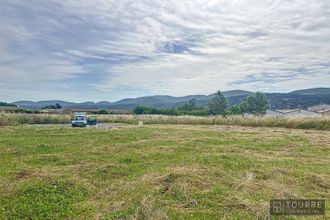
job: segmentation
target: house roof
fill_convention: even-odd
[[[330,112],[330,109],[326,109],[326,110],[319,111],[316,113],[322,114],[328,112]]]
[[[318,112],[326,110],[330,110],[330,105],[328,104],[319,104],[321,105],[317,105],[309,107],[308,110],[309,110],[313,111]]]
[[[280,113],[285,114],[298,111],[301,109],[276,109],[278,110],[273,110]]]
[[[273,112],[276,113],[283,114],[283,113],[276,110],[268,110],[265,112],[269,113]]]
[[[279,110],[274,110],[274,111],[284,114],[288,114],[294,112],[304,111],[307,112],[316,113],[316,114],[320,112],[310,111],[312,110],[300,109],[277,109]]]

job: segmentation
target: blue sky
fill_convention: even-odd
[[[124,98],[158,94],[180,96],[194,94],[209,94],[219,90],[243,89],[253,91],[260,91],[284,92],[298,89],[316,87],[330,87],[330,1],[325,0],[160,0],[46,0],[1,0],[0,12],[0,101],[61,99],[71,101],[114,101]]]

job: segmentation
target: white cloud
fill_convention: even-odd
[[[0,54],[6,62],[0,62],[0,76],[8,81],[18,79],[17,91],[20,84],[24,85],[27,79],[33,79],[40,84],[65,85],[75,87],[73,79],[94,91],[88,94],[82,95],[81,99],[108,99],[112,100],[132,96],[159,94],[181,95],[194,94],[207,94],[218,90],[239,89],[277,91],[286,91],[310,87],[330,86],[330,46],[328,42],[330,37],[330,2],[326,0],[221,0],[184,0],[180,1],[142,0],[100,0],[32,1],[28,4],[21,0],[5,0],[0,15],[0,31],[6,33],[0,37]],[[8,88],[4,85],[2,93],[7,95],[9,99],[17,99],[20,94],[24,96],[25,90],[14,96],[8,94]],[[53,94],[54,90],[43,88],[44,95]],[[63,94],[67,92],[69,99],[75,99],[67,89]],[[89,80],[81,80],[87,75]],[[71,82],[65,84],[65,79]]]

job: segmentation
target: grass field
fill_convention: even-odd
[[[58,127],[22,126],[0,127],[0,219],[179,219],[269,219],[269,200],[280,198],[323,198],[327,200],[327,214],[329,218],[330,184],[330,131],[301,130],[277,128],[260,128],[225,126],[195,125],[148,125],[141,127],[129,125],[116,129],[87,129]],[[326,219],[321,217],[316,218],[300,217],[300,219]],[[298,219],[292,216],[286,219]]]

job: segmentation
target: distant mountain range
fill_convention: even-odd
[[[64,108],[89,109],[123,109],[130,110],[140,105],[158,108],[169,108],[182,106],[191,99],[195,98],[197,101],[197,105],[202,106],[207,106],[208,102],[215,94],[209,95],[192,95],[181,97],[166,96],[162,95],[141,97],[137,98],[127,98],[113,103],[105,101],[95,103],[93,102],[85,102],[81,103],[69,102],[58,100],[41,101],[37,102],[27,101],[12,102],[22,108],[31,109],[40,109],[45,106],[54,105],[58,102]],[[310,106],[324,103],[325,104],[330,104],[330,88],[311,88],[313,89],[308,89],[293,91],[289,93],[265,93],[272,109],[281,109],[306,108]],[[248,96],[255,93],[242,90],[232,90],[230,91],[223,92],[230,105],[238,104],[244,100]]]

